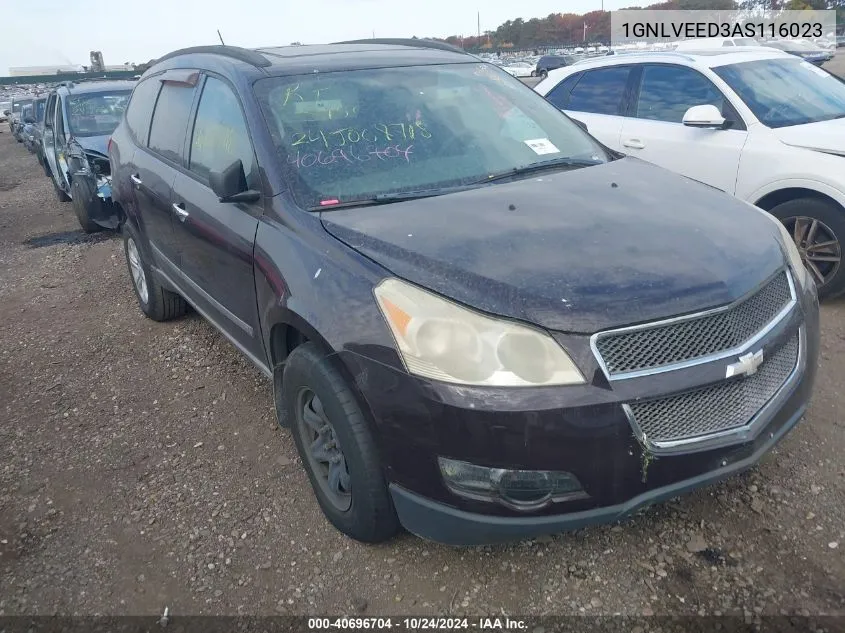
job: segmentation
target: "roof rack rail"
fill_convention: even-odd
[[[224,45],[209,45],[203,46],[191,47],[177,50],[167,54],[162,57],[155,60],[154,64],[180,55],[195,54],[215,54],[225,56],[258,67],[267,67],[271,65],[270,61],[260,53],[252,50],[234,46]]]
[[[689,61],[695,61],[695,59],[684,52],[670,51],[626,50],[617,50],[609,57],[629,57],[655,55],[660,56],[666,56],[686,59]],[[584,58],[576,61],[573,65],[591,62],[597,59],[603,59],[609,55],[600,55]]]
[[[134,81],[138,79],[135,77],[118,78],[102,77],[83,77],[77,79],[65,80],[58,83],[55,87],[62,87],[71,88],[78,84],[84,83],[99,82],[126,81]]]
[[[372,39],[366,39],[335,42],[332,44],[378,44],[408,46],[436,49],[462,53],[466,54],[465,50],[447,43],[429,39],[399,38],[374,38]]]

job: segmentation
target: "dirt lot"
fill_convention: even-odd
[[[291,437],[274,424],[269,384],[196,314],[164,325],[145,320],[136,306],[118,237],[83,240],[70,204],[58,202],[35,160],[4,129],[0,141],[0,614],[160,614],[167,605],[172,614],[550,614],[845,613],[845,431],[842,378],[845,373],[845,301],[823,306],[823,353],[815,397],[807,418],[754,472],[656,508],[625,523],[500,547],[452,549],[404,535],[384,546],[365,546],[342,537],[322,517],[297,458]]]

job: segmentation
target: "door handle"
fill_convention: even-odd
[[[131,175],[130,178],[133,183],[137,186],[139,186],[142,184],[142,180],[136,175]]]
[[[623,146],[634,149],[644,149],[646,145],[644,142],[639,139],[631,138],[633,139],[627,139],[622,142]]]
[[[182,203],[173,203],[172,207],[174,211],[177,215],[180,221],[184,222],[189,216],[189,212],[183,208]]]

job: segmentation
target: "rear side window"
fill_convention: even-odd
[[[636,113],[636,118],[677,123],[681,123],[684,115],[689,108],[699,105],[713,105],[723,112],[724,98],[721,92],[706,78],[695,70],[678,66],[649,65],[644,68]]]
[[[612,67],[594,70],[586,72],[571,92],[567,109],[580,112],[610,115],[620,115],[630,73],[630,67]]]
[[[152,112],[161,84],[157,77],[138,82],[132,93],[130,101],[126,111],[126,123],[132,135],[138,144],[144,146],[147,142]]]
[[[163,157],[177,163],[182,163],[185,135],[194,95],[194,90],[193,86],[181,83],[170,83],[164,82],[162,86],[156,105],[152,120],[149,136],[149,148]]]
[[[213,77],[208,77],[203,90],[198,108],[191,143],[190,160],[189,169],[205,179],[211,171],[222,171],[239,158],[242,162],[246,176],[251,173],[255,160],[245,121],[237,98],[231,89],[223,82]]]
[[[560,109],[568,109],[570,100],[571,92],[582,76],[579,72],[565,79],[556,86],[546,95],[546,99],[555,106]]]

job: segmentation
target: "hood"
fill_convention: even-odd
[[[722,192],[641,161],[629,157],[599,166],[563,172],[436,197],[384,205],[323,212],[321,217],[327,232],[398,276],[485,312],[521,319],[553,330],[584,333],[698,311],[732,302],[758,286],[785,263],[776,226],[760,212]]]
[[[100,136],[74,137],[74,140],[87,152],[92,152],[100,154],[107,159],[108,153],[108,142],[111,135],[106,135],[104,136]]]
[[[782,142],[788,145],[828,153],[845,156],[845,118],[772,129],[772,131]]]

